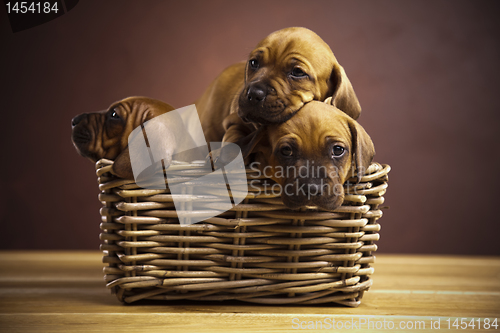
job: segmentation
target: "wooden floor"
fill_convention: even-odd
[[[144,303],[136,305],[122,305],[104,286],[100,252],[0,252],[0,332],[241,332],[293,332],[316,329],[336,332],[342,327],[349,332],[435,332],[439,328],[446,331],[475,332],[483,331],[500,332],[500,327],[495,328],[495,318],[500,318],[500,257],[463,257],[378,255],[375,265],[374,285],[364,296],[359,308],[320,306],[266,306],[232,302],[228,303],[189,302],[163,303]]]

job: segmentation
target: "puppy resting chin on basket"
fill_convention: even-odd
[[[281,186],[281,197],[285,205],[290,208],[295,209],[306,206],[315,206],[327,210],[334,210],[342,205],[344,198],[343,184],[351,177],[356,177],[359,181],[371,163],[375,153],[373,142],[367,133],[356,121],[334,106],[318,101],[311,101],[303,106],[301,110],[287,121],[281,124],[273,124],[254,132],[252,138],[247,138],[248,145],[242,148],[251,168],[272,179]]]
[[[72,141],[75,147],[80,154],[95,163],[102,158],[114,160],[112,170],[114,174],[122,178],[129,179],[134,179],[131,165],[128,144],[128,137],[133,130],[153,118],[173,110],[172,106],[161,101],[145,97],[129,97],[112,104],[106,111],[81,114],[72,119]],[[170,136],[159,141],[152,137],[147,138],[164,145],[161,149],[172,154],[175,148],[175,135],[164,131],[160,134]],[[168,164],[171,161],[164,161]]]

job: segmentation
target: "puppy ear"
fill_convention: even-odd
[[[265,126],[258,127],[259,128],[240,140],[237,144],[241,148],[242,154],[246,164],[250,162],[249,159],[250,155],[255,152],[255,149],[257,146],[265,136],[266,130]]]
[[[349,126],[352,137],[352,143],[353,161],[355,165],[355,169],[352,170],[351,176],[356,176],[359,181],[364,174],[371,163],[375,154],[375,148],[373,143],[370,137],[363,127],[353,120],[349,120]]]
[[[115,158],[114,163],[112,167],[112,173],[121,178],[128,179],[133,179],[134,177],[132,170],[130,159],[129,149],[127,146],[117,158]]]
[[[331,104],[347,114],[353,119],[357,119],[361,112],[361,107],[353,88],[351,83],[346,74],[342,66],[335,62],[332,71],[330,78],[332,84],[332,88],[331,99],[330,97],[325,100],[326,103]]]
[[[145,127],[147,134],[147,144],[150,156],[154,159],[155,171],[156,171],[162,168],[162,160],[164,169],[169,167],[176,151],[177,143],[173,128],[170,128],[171,124],[166,125],[165,123],[149,121]]]
[[[147,123],[133,140],[129,141],[129,145],[115,160],[112,168],[112,172],[119,177],[126,179],[134,179],[134,173],[132,167],[132,162],[130,156],[130,146],[134,152],[134,167],[139,174],[143,177],[154,174],[156,170],[162,167],[162,159],[165,169],[170,166],[176,145],[175,136],[170,129],[160,122],[153,122]],[[141,173],[147,169],[146,175]]]

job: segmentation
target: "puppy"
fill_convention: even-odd
[[[249,56],[248,61],[230,66],[215,79],[196,103],[207,141],[220,141],[240,144],[243,139],[260,125],[276,124],[284,122],[289,119],[306,103],[312,100],[323,101],[330,96],[329,102],[352,118],[357,119],[361,111],[360,105],[352,86],[343,69],[339,64],[329,46],[316,33],[304,28],[294,27],[280,30],[271,34],[259,43]],[[212,151],[212,157],[216,157]]]
[[[103,158],[114,160],[113,168],[112,169],[113,173],[122,178],[130,179],[134,178],[131,165],[128,147],[128,138],[130,133],[137,127],[149,120],[170,111],[174,110],[174,107],[161,101],[145,97],[130,97],[114,103],[105,111],[80,114],[72,119],[72,142],[79,153],[93,162]],[[159,148],[168,151],[172,150],[173,138],[164,138],[155,141],[164,146]],[[149,141],[156,139],[148,137]]]
[[[306,206],[315,206],[327,210],[334,210],[342,204],[344,197],[343,183],[354,175],[360,180],[365,171],[371,163],[375,153],[373,142],[367,133],[356,121],[334,106],[317,101],[311,101],[303,106],[293,117],[281,124],[273,124],[266,126],[263,130],[255,132],[254,137],[250,144],[242,148],[251,168],[272,179],[281,185],[281,196],[284,203],[287,207],[294,209]]]

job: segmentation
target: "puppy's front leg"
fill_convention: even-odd
[[[249,123],[245,123],[235,112],[224,118],[223,125],[225,132],[222,142],[222,147],[219,149],[212,150],[207,157],[207,163],[211,159],[213,167],[219,168],[231,162],[238,155],[239,151],[234,149],[235,145],[228,145],[230,142],[238,145],[242,143],[246,137],[256,131],[256,126]]]

